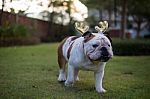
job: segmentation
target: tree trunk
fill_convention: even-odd
[[[103,19],[103,14],[101,9],[99,9],[99,18],[101,22]]]
[[[136,30],[137,34],[136,37],[139,38],[140,37],[141,25],[143,21],[142,17],[138,15],[136,16],[133,15],[132,18],[133,16],[134,21],[137,25],[137,29]]]
[[[108,9],[108,13],[109,17],[108,22],[111,24],[112,23],[111,18],[111,13],[112,15],[111,9]]]
[[[72,19],[71,16],[71,2],[72,4],[71,0],[68,0],[68,5],[67,3],[69,17],[70,18],[69,25],[70,27]]]
[[[137,24],[137,38],[141,37],[140,36],[141,25],[142,21],[140,17],[138,17]]]
[[[72,1],[70,0],[68,0],[68,5],[67,3],[69,17],[70,19],[69,24],[68,28],[69,26],[68,31],[69,34],[67,35],[74,35],[74,33],[72,31],[72,24],[73,18],[71,16],[71,7]]]
[[[54,40],[53,37],[54,39],[53,27],[52,29],[53,24],[54,10],[54,2],[51,2],[50,5],[52,8],[52,12],[50,14],[48,24],[49,22],[48,26],[49,24],[48,33],[47,35],[51,38],[52,42]]]
[[[2,21],[3,13],[4,4],[5,0],[2,0],[2,7],[0,15],[0,27],[2,25]]]
[[[53,12],[51,13],[50,14],[50,15],[48,23],[48,28],[49,26],[48,30],[48,34],[47,32],[48,37],[50,37],[51,41],[54,41],[54,37],[55,39],[54,34],[53,29],[54,31],[53,26],[53,22],[54,12]]]
[[[116,28],[117,24],[117,19],[116,21],[117,14],[117,10],[116,5],[117,7],[116,2],[116,0],[114,0],[114,25]]]
[[[126,14],[127,4],[127,0],[123,0],[122,5],[122,11],[121,24],[121,39],[125,39],[125,35],[126,23]]]

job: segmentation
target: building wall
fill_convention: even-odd
[[[51,24],[51,26],[50,28],[50,23],[47,21],[45,21],[37,19],[30,18],[22,15],[13,14],[13,13],[4,12],[3,15],[2,24],[9,24],[13,25],[18,24],[23,25],[28,28],[28,31],[33,33],[33,34],[41,39],[41,40],[45,41],[49,40],[47,41],[59,41],[65,37],[69,35],[69,33],[67,33],[68,27],[67,27],[60,25],[55,24]]]

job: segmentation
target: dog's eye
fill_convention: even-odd
[[[95,48],[99,46],[98,44],[94,44],[93,46],[92,44],[93,48]]]

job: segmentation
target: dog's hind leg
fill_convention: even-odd
[[[65,70],[66,61],[64,60],[59,60],[62,62],[59,63],[58,61],[60,69],[59,70],[59,74],[58,81],[62,82],[66,81],[66,77]]]
[[[62,52],[63,48],[63,45],[65,42],[67,38],[63,40],[60,44],[58,48],[58,52],[57,50],[58,54],[58,58],[59,70],[59,74],[58,81],[62,82],[66,81],[65,67],[67,61],[65,59],[63,55],[63,50]]]

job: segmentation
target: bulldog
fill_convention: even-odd
[[[93,33],[89,31],[88,32],[89,27],[83,23],[75,23],[75,27],[77,31],[78,31],[83,34],[82,35],[81,37],[73,36],[68,37],[63,40],[60,44],[58,48],[58,58],[59,70],[59,74],[58,81],[63,82],[65,81],[65,86],[69,86],[73,85],[74,81],[79,80],[78,74],[79,70],[87,70],[92,71],[94,72],[95,80],[95,85],[96,91],[99,93],[103,93],[107,91],[102,87],[102,82],[104,74],[104,69],[107,62],[107,61],[113,57],[113,53],[111,43],[111,41],[109,37],[104,35],[103,33],[105,32],[108,27],[108,25],[107,21],[105,21],[99,23],[99,26],[95,26],[95,29],[99,32],[97,33]],[[66,77],[66,73],[65,68],[66,62],[68,65],[67,80]]]

